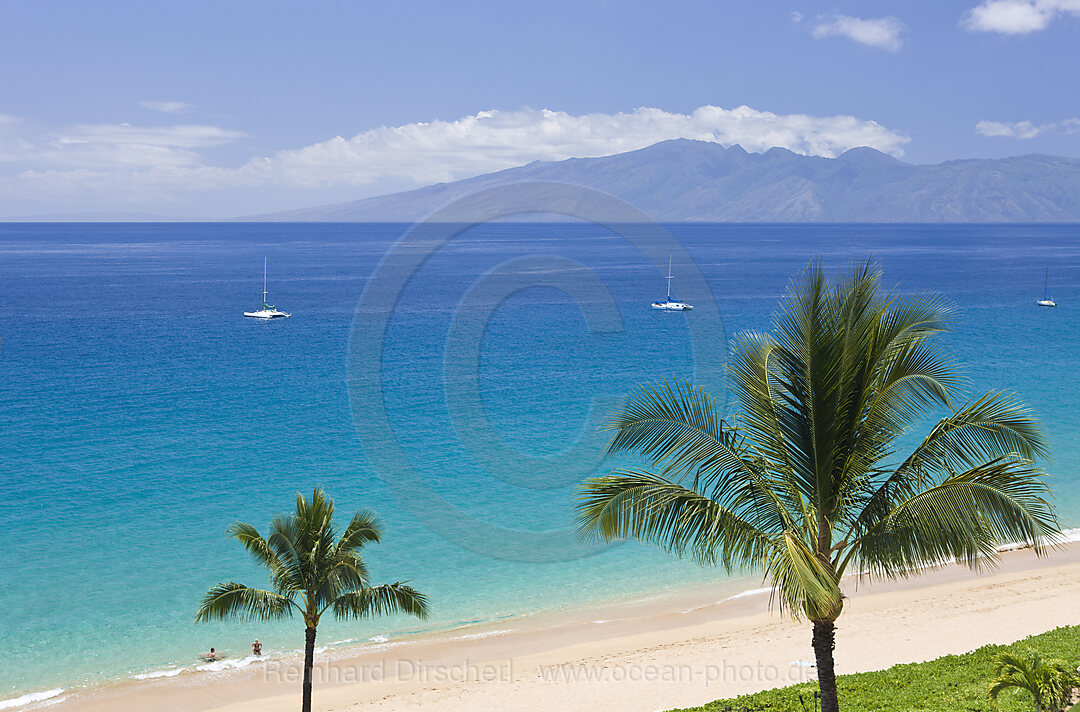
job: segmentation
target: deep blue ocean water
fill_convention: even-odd
[[[376,580],[410,579],[431,597],[436,615],[424,625],[404,619],[326,625],[319,638],[329,643],[466,623],[726,578],[633,544],[590,551],[569,533],[574,483],[611,465],[601,460],[605,436],[596,427],[612,404],[636,385],[665,376],[692,377],[726,401],[721,366],[729,337],[742,330],[764,329],[789,279],[815,254],[836,268],[873,253],[901,291],[940,293],[958,309],[958,324],[948,341],[976,393],[1005,388],[1020,394],[1049,426],[1054,454],[1050,469],[1064,526],[1080,527],[1080,411],[1075,406],[1080,377],[1080,228],[1075,226],[669,225],[683,251],[675,256],[676,293],[699,306],[692,315],[658,313],[648,304],[664,294],[663,272],[626,239],[594,225],[495,223],[468,229],[405,275],[388,262],[379,274],[403,287],[393,301],[362,301],[373,273],[407,228],[400,225],[272,224],[0,224],[0,571],[0,647],[8,656],[0,675],[0,698],[187,665],[212,645],[236,655],[258,636],[269,651],[301,647],[301,624],[192,624],[199,596],[217,580],[266,581],[223,531],[237,518],[264,528],[273,515],[290,510],[294,493],[321,483],[336,500],[343,518],[357,508],[373,507],[385,521],[386,541],[367,555]],[[263,256],[269,259],[271,300],[294,317],[261,324],[240,316],[259,304]],[[1058,309],[1036,308],[1047,267]],[[717,319],[692,280],[696,268],[716,299]],[[666,262],[667,244],[650,247],[653,262]],[[405,243],[396,255],[431,246]]]

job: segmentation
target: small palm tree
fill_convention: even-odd
[[[609,453],[637,453],[648,463],[646,469],[620,470],[586,481],[577,509],[583,535],[604,540],[635,538],[727,569],[761,566],[783,611],[811,620],[823,712],[838,711],[834,666],[835,623],[843,608],[842,578],[849,570],[885,578],[905,577],[922,567],[954,560],[973,566],[994,556],[1000,543],[1024,541],[1040,553],[1058,528],[1042,473],[1031,460],[1047,453],[1043,433],[1026,408],[1006,394],[989,394],[955,409],[959,378],[933,338],[946,329],[949,310],[934,298],[899,297],[881,292],[879,271],[869,262],[856,266],[844,285],[830,284],[822,267],[815,263],[794,283],[775,318],[772,334],[747,334],[736,342],[729,370],[741,413],[732,424],[720,420],[709,394],[688,384],[665,383],[634,393],[613,421]],[[898,441],[937,407],[949,411],[908,455],[898,456]]]
[[[1036,712],[1058,712],[1068,703],[1073,688],[1080,684],[1072,667],[1063,660],[1042,657],[1038,651],[1028,650],[1020,653],[1005,651],[998,654],[995,667],[995,677],[988,690],[987,697],[993,709],[997,710],[997,701],[1002,692],[1009,690],[1025,691],[1032,695]]]
[[[237,522],[228,530],[270,574],[271,590],[252,588],[236,582],[219,583],[207,591],[199,607],[195,622],[200,622],[237,617],[260,620],[283,619],[298,613],[302,616],[306,630],[302,712],[311,712],[313,658],[317,628],[323,614],[329,611],[338,619],[363,618],[402,612],[426,619],[429,611],[426,597],[403,582],[371,586],[365,563],[359,552],[365,544],[380,542],[380,526],[373,513],[366,510],[357,512],[339,538],[333,525],[334,502],[317,486],[310,501],[298,492],[294,514],[276,517],[271,523],[269,536],[264,539],[252,525]]]

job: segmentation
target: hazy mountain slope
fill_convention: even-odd
[[[761,154],[750,154],[738,146],[727,148],[715,143],[675,139],[635,151],[605,157],[531,163],[524,166],[477,177],[374,198],[248,218],[252,220],[303,221],[412,221],[422,219],[442,206],[487,188],[520,181],[550,181],[587,186],[612,194],[661,221],[848,222],[1080,222],[1080,160],[1041,155],[952,161],[936,165],[911,165],[869,148],[855,148],[834,159],[799,155],[778,147]]]

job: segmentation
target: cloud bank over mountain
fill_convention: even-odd
[[[741,145],[755,151],[779,146],[804,155],[834,156],[855,146],[871,146],[889,154],[900,155],[908,137],[875,123],[848,116],[819,117],[800,114],[779,115],[742,106],[731,110],[705,105],[686,115],[643,107],[627,113],[574,115],[548,110],[488,111],[450,121],[436,121],[368,130],[348,139],[340,137],[255,161],[246,168],[253,173],[262,173],[268,180],[283,180],[299,185],[339,182],[361,185],[385,176],[405,177],[419,183],[451,180],[469,175],[512,167],[534,160],[560,160],[573,157],[597,157],[638,149],[665,140],[683,138]]]
[[[253,158],[234,166],[213,163],[210,149],[235,144],[248,136],[242,131],[212,125],[182,124],[159,126],[123,124],[79,124],[51,129],[14,116],[0,116],[0,189],[10,198],[100,199],[135,204],[204,191],[266,187],[307,188],[343,186],[416,185],[461,179],[538,160],[555,161],[573,157],[597,157],[638,149],[667,139],[686,138],[762,150],[778,146],[803,155],[835,156],[855,146],[870,146],[892,155],[901,156],[908,137],[877,122],[844,115],[779,114],[743,106],[732,109],[706,105],[686,114],[645,107],[626,112],[580,114],[548,110],[484,111],[458,118],[379,127]],[[142,102],[144,107],[168,114],[187,110],[183,102]]]

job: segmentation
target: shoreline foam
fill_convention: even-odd
[[[35,703],[44,701],[53,700],[61,695],[65,692],[65,688],[55,688],[50,690],[27,693],[18,697],[0,700],[0,710],[23,708]]]

